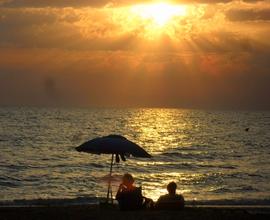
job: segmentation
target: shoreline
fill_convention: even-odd
[[[97,205],[106,201],[106,198],[102,197],[76,197],[74,198],[56,198],[46,199],[42,198],[34,199],[26,199],[6,200],[0,201],[0,207],[25,207],[32,206],[30,207],[39,206],[62,206],[85,205]],[[225,200],[186,200],[185,203],[187,207],[248,207],[261,207],[270,208],[270,199],[256,199],[236,200],[229,199]],[[116,200],[114,200],[114,204],[118,204]]]

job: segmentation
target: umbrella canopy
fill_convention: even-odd
[[[76,148],[77,151],[95,154],[112,154],[110,169],[108,185],[107,198],[107,202],[109,202],[109,195],[111,195],[111,200],[113,203],[112,194],[111,184],[112,168],[114,160],[114,155],[116,155],[116,162],[120,162],[120,156],[123,161],[126,161],[125,156],[129,156],[131,155],[135,157],[149,158],[152,156],[149,154],[142,148],[138,145],[131,141],[120,135],[109,135],[102,137],[93,139],[84,143]]]
[[[115,154],[124,155],[128,156],[131,155],[135,157],[149,158],[152,156],[145,151],[145,150],[135,143],[129,140],[122,136],[118,135],[108,135],[110,136],[106,136],[98,138],[93,139],[84,143],[75,149],[80,152],[84,152],[96,154]]]

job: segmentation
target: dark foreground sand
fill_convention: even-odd
[[[188,207],[181,211],[157,211],[155,210],[131,212],[121,212],[115,207],[113,208],[103,207],[92,205],[79,205],[75,206],[70,206],[24,207],[0,207],[0,220],[13,219],[41,220],[45,219],[54,220],[68,219],[91,220],[105,219],[116,220],[144,220],[148,219],[153,220],[168,220],[172,219],[191,220],[197,220],[201,219],[206,220],[210,220],[214,219],[221,220],[225,220],[262,219],[270,219],[270,210],[267,208],[256,208],[248,207],[250,208],[228,207]]]

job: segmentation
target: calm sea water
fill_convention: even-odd
[[[74,148],[80,144],[92,138],[112,134],[120,134],[139,144],[154,156],[150,159],[139,159],[129,158],[126,163],[115,164],[114,169],[114,193],[120,181],[120,176],[127,171],[135,176],[137,185],[142,185],[144,195],[151,197],[155,200],[162,194],[166,192],[165,188],[167,183],[172,180],[177,182],[179,192],[183,193],[187,200],[220,201],[230,200],[235,201],[248,201],[257,200],[270,202],[270,112],[203,111],[195,110],[169,109],[68,109],[36,108],[0,108],[0,201],[20,199],[30,200],[39,198],[46,199],[64,199],[82,197],[106,197],[106,176],[109,170],[110,155],[94,155],[76,152]],[[244,128],[250,128],[248,132]]]

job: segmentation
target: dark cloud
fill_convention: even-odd
[[[55,0],[51,1],[45,0],[0,0],[0,6],[5,7],[102,7],[107,5],[114,6],[143,3],[154,2],[156,2],[153,0],[136,0],[138,1],[132,0]],[[186,3],[184,4],[193,3],[206,3],[210,4],[215,3],[226,3],[234,1],[232,0],[176,0],[172,2],[179,3]],[[247,2],[251,3],[261,1],[263,0],[245,0],[242,2]]]
[[[0,6],[5,7],[90,7],[88,6],[98,7],[106,5],[110,1],[106,0],[52,0],[54,1],[40,0],[3,0],[1,1],[0,2]]]
[[[269,21],[270,19],[270,8],[265,8],[257,9],[252,8],[250,9],[232,9],[226,12],[226,16],[229,20],[234,21]]]
[[[0,9],[1,14],[0,19],[1,30],[0,31],[6,30],[14,28],[24,28],[29,26],[36,25],[50,24],[56,22],[58,18],[58,14],[51,12],[45,12],[34,10],[2,10]]]

